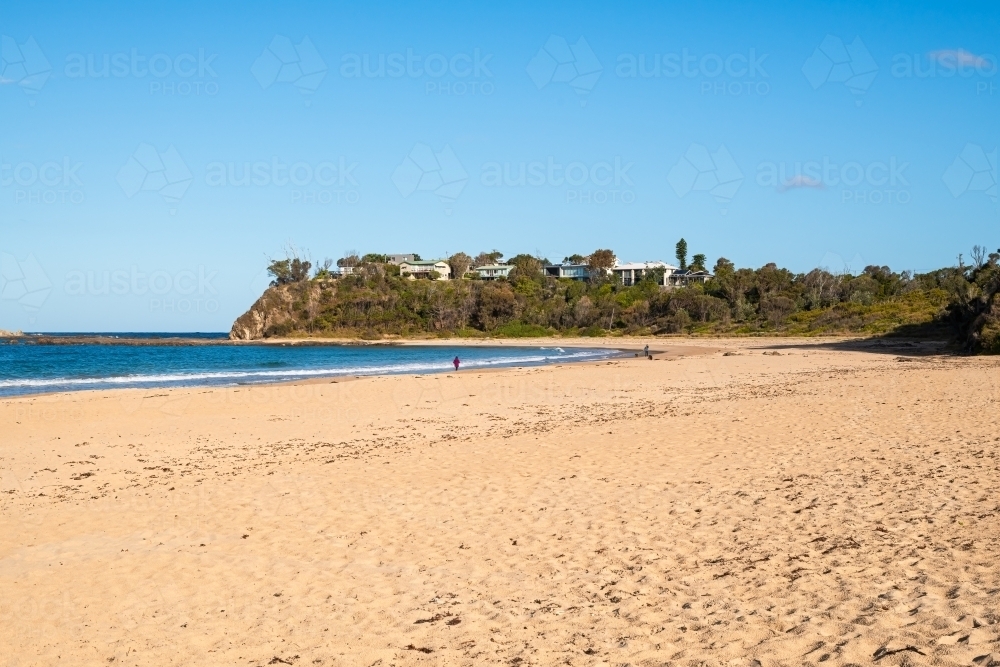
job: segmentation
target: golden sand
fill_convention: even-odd
[[[724,340],[659,342],[660,356],[532,368],[259,387],[85,392],[0,400],[0,665],[701,665],[988,665],[1000,655],[1000,359],[909,354],[912,348],[861,348],[796,341]]]

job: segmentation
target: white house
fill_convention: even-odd
[[[659,272],[657,283],[662,286],[669,286],[668,276],[679,270],[676,266],[667,264],[661,261],[648,261],[642,262],[625,263],[614,266],[611,270],[615,277],[620,279],[621,283],[626,286],[631,286],[638,282],[646,275],[651,272]]]
[[[430,272],[437,272],[440,276],[436,279],[443,280],[448,280],[451,276],[451,270],[449,264],[443,260],[411,260],[400,263],[400,272],[401,276],[413,278],[422,277],[429,277]]]
[[[482,280],[495,280],[499,278],[508,278],[510,272],[513,267],[509,265],[502,265],[493,264],[489,265],[483,265],[474,269]]]

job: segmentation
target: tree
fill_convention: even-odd
[[[760,306],[761,313],[769,320],[776,329],[782,324],[787,317],[795,311],[796,307],[795,302],[788,298],[780,295],[776,296],[769,295],[762,299]]]
[[[291,261],[291,274],[294,282],[302,282],[308,280],[311,267],[311,262],[295,257]]]
[[[523,277],[534,278],[542,276],[543,264],[539,259],[527,254],[519,254],[508,260],[508,264],[516,268],[512,271],[512,277]]]
[[[360,263],[379,264],[383,264],[387,262],[387,257],[383,254],[371,253],[367,253],[360,259]]]
[[[361,263],[361,259],[356,251],[347,251],[344,257],[338,259],[336,263],[338,267],[356,267]]]
[[[688,247],[685,239],[681,238],[677,243],[675,249],[675,256],[678,261],[680,270],[687,270],[687,259]]]
[[[317,270],[314,277],[321,280],[331,278],[332,274],[330,270],[333,264],[333,260],[327,257],[322,264]]]
[[[985,247],[974,245],[971,255],[973,259],[975,269],[978,270],[985,266],[987,253]]]
[[[713,271],[716,275],[733,272],[735,267],[733,262],[724,257],[720,257],[716,263]]]
[[[309,280],[309,273],[312,267],[311,262],[301,259],[297,257],[288,258],[281,260],[272,260],[267,270],[272,277],[271,286],[278,286]]]
[[[692,258],[691,269],[695,271],[705,271],[706,269],[705,265],[707,261],[706,255],[701,253],[695,254]]]
[[[582,264],[586,263],[587,259],[586,257],[578,254],[573,254],[563,258],[563,264]]]
[[[603,276],[616,264],[616,257],[613,251],[609,249],[597,249],[587,259],[586,263],[591,274],[591,278]]]
[[[481,266],[496,264],[503,258],[503,253],[494,249],[492,252],[480,252],[473,261],[472,265],[475,269]]]
[[[292,282],[291,276],[290,263],[288,258],[283,260],[271,260],[267,270],[268,274],[272,276],[272,280],[270,284],[273,287],[288,284]]]
[[[448,259],[448,263],[451,269],[453,279],[461,279],[467,272],[472,264],[473,260],[470,256],[463,252],[459,252],[454,254]]]

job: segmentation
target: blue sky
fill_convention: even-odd
[[[1000,131],[1000,10],[995,3],[723,3],[511,3],[487,8],[456,3],[429,8],[400,3],[201,3],[75,5],[43,2],[6,6],[0,16],[3,49],[0,78],[0,329],[159,331],[226,330],[266,286],[265,261],[292,243],[318,261],[347,252],[417,252],[426,257],[485,250],[539,253],[552,259],[610,246],[622,260],[671,259],[675,240],[685,236],[692,251],[754,267],[771,261],[802,272],[818,265],[857,271],[870,262],[919,271],[953,263],[974,244],[1000,247],[996,160]]]

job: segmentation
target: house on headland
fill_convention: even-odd
[[[677,270],[667,275],[668,285],[674,287],[687,286],[694,283],[704,283],[715,276],[705,270],[693,271],[688,269],[683,271]]]
[[[473,270],[478,274],[480,279],[485,280],[495,280],[501,278],[507,278],[513,266],[507,265],[491,264],[477,267]]]
[[[385,255],[387,263],[391,264],[400,265],[405,262],[411,262],[416,259],[414,254],[389,254]]]
[[[585,264],[558,264],[554,265],[549,265],[544,267],[544,272],[547,277],[564,278],[576,280],[587,280],[590,276],[590,272],[589,267]]]
[[[668,277],[674,272],[680,269],[661,261],[645,261],[619,264],[611,268],[612,275],[624,286],[634,285],[648,275],[654,273],[657,277],[657,284],[664,286],[669,286]]]
[[[443,260],[410,260],[400,263],[400,274],[402,277],[417,278],[430,278],[432,272],[437,272],[437,280],[448,280],[451,276],[451,270],[449,264]]]
[[[616,265],[611,270],[616,279],[624,286],[634,285],[650,274],[656,275],[656,283],[663,287],[683,287],[696,283],[704,283],[715,276],[704,270],[679,269],[679,268],[661,261],[648,261],[644,262],[626,263]]]

